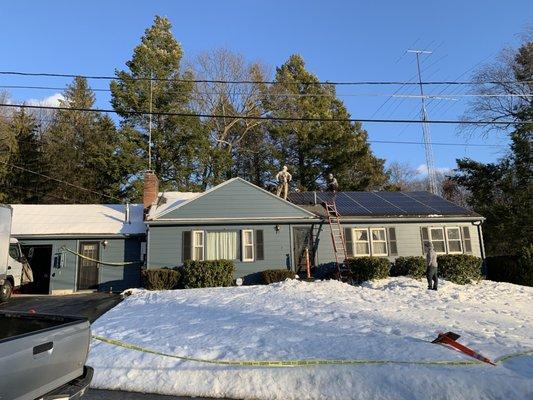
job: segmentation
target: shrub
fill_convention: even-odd
[[[286,280],[287,278],[291,279],[295,279],[295,274],[292,270],[284,269],[271,269],[260,272],[260,279],[262,284],[269,284]]]
[[[177,270],[164,268],[162,269],[146,269],[141,272],[142,282],[143,287],[149,290],[169,290],[177,288],[180,278],[180,274]]]
[[[395,262],[391,270],[391,276],[408,276],[412,278],[419,279],[426,275],[426,263],[424,257],[420,256],[413,256],[409,257],[400,257],[396,258]]]
[[[533,246],[522,248],[517,255],[496,256],[488,257],[485,259],[487,270],[487,278],[494,281],[505,282],[529,286],[533,286]]]
[[[475,256],[462,254],[455,255],[442,255],[437,257],[439,276],[457,284],[468,284],[474,281],[478,281],[482,279],[481,268],[481,259]]]
[[[357,283],[369,280],[389,278],[390,266],[390,262],[387,258],[373,257],[358,257],[349,259],[346,261],[350,269],[352,275],[352,279]]]
[[[184,265],[181,269],[182,277],[182,286],[185,288],[198,288],[224,286],[231,286],[234,279],[233,275],[235,270],[233,262],[228,260],[215,260],[213,261],[186,261]]]

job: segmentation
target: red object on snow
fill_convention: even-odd
[[[35,314],[36,312],[36,310],[32,308],[31,310],[30,308],[28,312],[31,314]]]
[[[469,356],[481,361],[495,366],[496,364],[489,359],[483,356],[471,349],[455,341],[461,336],[457,334],[452,332],[448,332],[446,333],[439,333],[437,338],[431,342],[433,343],[440,344],[445,344],[450,346],[468,355]]]

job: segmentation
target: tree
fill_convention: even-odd
[[[193,114],[190,105],[193,86],[191,71],[182,72],[180,68],[183,53],[181,47],[172,34],[170,22],[167,18],[156,16],[153,25],[145,31],[140,44],[134,49],[132,59],[126,63],[129,71],[116,71],[117,80],[111,82],[112,102],[113,107],[122,118],[121,126],[128,143],[135,145],[130,152],[135,158],[133,177],[127,184],[132,197],[140,198],[141,181],[137,178],[149,167],[148,158],[149,128],[150,117],[146,113],[151,109],[156,113],[174,113]],[[189,116],[158,115],[152,117],[152,130],[151,167],[161,180],[161,189],[195,190],[201,178],[198,172],[203,168],[208,148],[207,136],[198,118]]]
[[[125,152],[124,147],[129,145],[109,117],[96,112],[84,112],[75,109],[90,109],[94,107],[95,97],[85,78],[76,77],[63,94],[63,98],[60,102],[61,107],[70,108],[66,110],[58,110],[54,115],[48,130],[44,132],[42,137],[44,153],[47,166],[47,174],[55,178],[98,192],[98,194],[76,189],[56,181],[47,181],[47,195],[43,201],[85,203],[117,202],[123,195],[123,187],[127,182],[130,169],[130,153]]]
[[[378,188],[387,182],[383,169],[384,160],[374,157],[367,142],[367,133],[358,122],[353,123],[346,120],[350,117],[345,105],[336,97],[334,85],[320,85],[317,77],[306,70],[304,61],[300,55],[292,55],[287,62],[276,70],[275,82],[270,89],[267,104],[269,115],[275,118],[311,118],[339,119],[342,121],[273,121],[268,128],[271,134],[276,167],[289,166],[300,190],[317,190],[323,185],[325,175],[332,172],[336,177],[342,190],[366,190]]]
[[[509,118],[518,123],[513,124],[510,136],[511,142],[509,153],[497,162],[485,164],[469,159],[457,160],[458,167],[455,181],[469,190],[471,194],[467,201],[475,211],[486,217],[484,228],[487,253],[491,255],[501,255],[517,253],[521,248],[530,246],[533,242],[533,204],[532,200],[533,186],[533,173],[531,153],[531,145],[533,138],[533,125],[519,123],[533,119],[533,99],[520,94],[526,86],[530,94],[533,88],[533,41],[525,42],[510,58],[508,49],[506,53],[505,64],[500,59],[493,65],[482,70],[486,80],[496,81],[506,79],[506,83],[495,83],[486,94],[494,93],[519,94],[519,96],[499,101],[491,100],[474,100],[470,107],[478,118],[489,118],[489,122]],[[485,132],[495,127],[490,123],[485,126]]]
[[[204,117],[202,121],[208,131],[211,148],[209,160],[204,173],[204,187],[217,184],[234,176],[239,176],[249,180],[260,186],[264,183],[264,171],[267,166],[267,150],[265,145],[266,132],[262,127],[265,121],[257,119],[246,119],[246,117],[257,117],[265,115],[266,111],[263,107],[265,85],[261,83],[267,79],[266,68],[258,62],[248,63],[241,55],[223,48],[200,54],[194,62],[195,77],[198,81],[194,88],[193,96],[194,109],[201,114],[213,114],[219,117]],[[236,83],[245,81],[249,83]]]

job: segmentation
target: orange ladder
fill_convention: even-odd
[[[323,202],[327,213],[330,229],[338,276],[341,281],[347,281],[350,277],[350,272],[348,267],[346,266],[345,261],[348,257],[347,255],[346,244],[343,229],[340,220],[340,215],[338,211],[334,200],[330,202]]]

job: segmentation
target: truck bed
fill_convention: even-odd
[[[85,365],[90,341],[90,325],[87,318],[4,312],[0,314],[0,398],[4,399],[31,400],[41,397],[82,376],[86,373]]]

